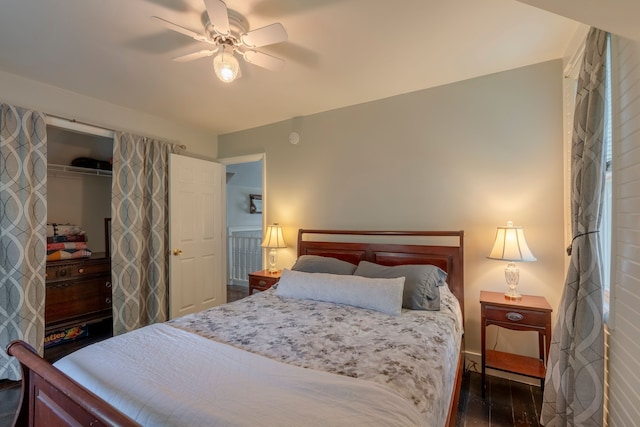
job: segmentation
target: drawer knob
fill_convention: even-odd
[[[67,270],[63,269],[62,269],[60,270],[59,271],[59,275],[63,277],[67,275]]]
[[[508,319],[512,321],[521,321],[524,317],[522,314],[514,312],[510,312],[506,314],[507,319]]]
[[[83,269],[85,268],[79,268],[78,271],[79,274],[83,274],[85,270]]]
[[[266,285],[266,281],[264,280],[260,280],[259,283],[259,285]]]
[[[108,282],[105,282],[105,286],[108,288],[111,288],[112,287],[112,283],[110,281],[106,281]]]
[[[109,304],[113,301],[110,300],[112,299],[108,297],[105,299],[105,303]]]

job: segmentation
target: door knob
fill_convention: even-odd
[[[180,249],[174,249],[173,252],[174,255],[177,256],[182,255],[182,250]]]

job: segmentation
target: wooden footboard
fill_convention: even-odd
[[[7,347],[7,353],[17,358],[21,364],[22,374],[22,393],[17,414],[13,422],[13,427],[34,426],[43,427],[76,425],[97,427],[102,426],[141,426],[114,408],[90,391],[75,382],[49,363],[37,355],[34,349],[23,341],[14,341]],[[464,345],[460,351],[456,380],[450,402],[446,426],[455,427],[459,397],[464,365]]]
[[[23,341],[14,341],[7,347],[7,353],[17,358],[21,364],[22,374],[22,393],[17,414],[13,423],[13,427],[33,426],[44,427],[77,425],[97,427],[104,426],[141,426],[114,408],[90,391],[75,382],[49,363],[37,355],[34,349]],[[457,409],[464,364],[464,353],[461,347],[456,381],[451,398],[446,427],[452,427],[456,426]]]
[[[108,404],[90,391],[75,382],[39,356],[32,347],[22,341],[14,341],[7,347],[7,353],[17,358],[21,364],[22,374],[22,394],[17,414],[14,420],[14,426],[18,427],[27,426],[68,426],[72,425],[89,426],[140,426],[138,424]]]

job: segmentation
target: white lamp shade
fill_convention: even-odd
[[[514,226],[510,221],[506,226],[498,226],[494,245],[488,258],[513,262],[530,262],[537,261],[528,246],[524,234],[524,229],[520,226]]]
[[[282,231],[282,227],[278,223],[271,225],[267,226],[263,241],[261,246],[267,248],[285,248],[286,244],[283,237]]]

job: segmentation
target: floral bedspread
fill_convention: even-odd
[[[414,403],[419,411],[431,422],[438,420],[434,425],[444,424],[456,371],[456,361],[460,346],[462,332],[461,317],[458,302],[448,289],[441,291],[441,308],[440,312],[403,310],[402,315],[396,317],[369,310],[339,304],[279,297],[272,289],[235,302],[169,321],[170,325],[277,360],[294,365],[377,382],[386,385]]]

